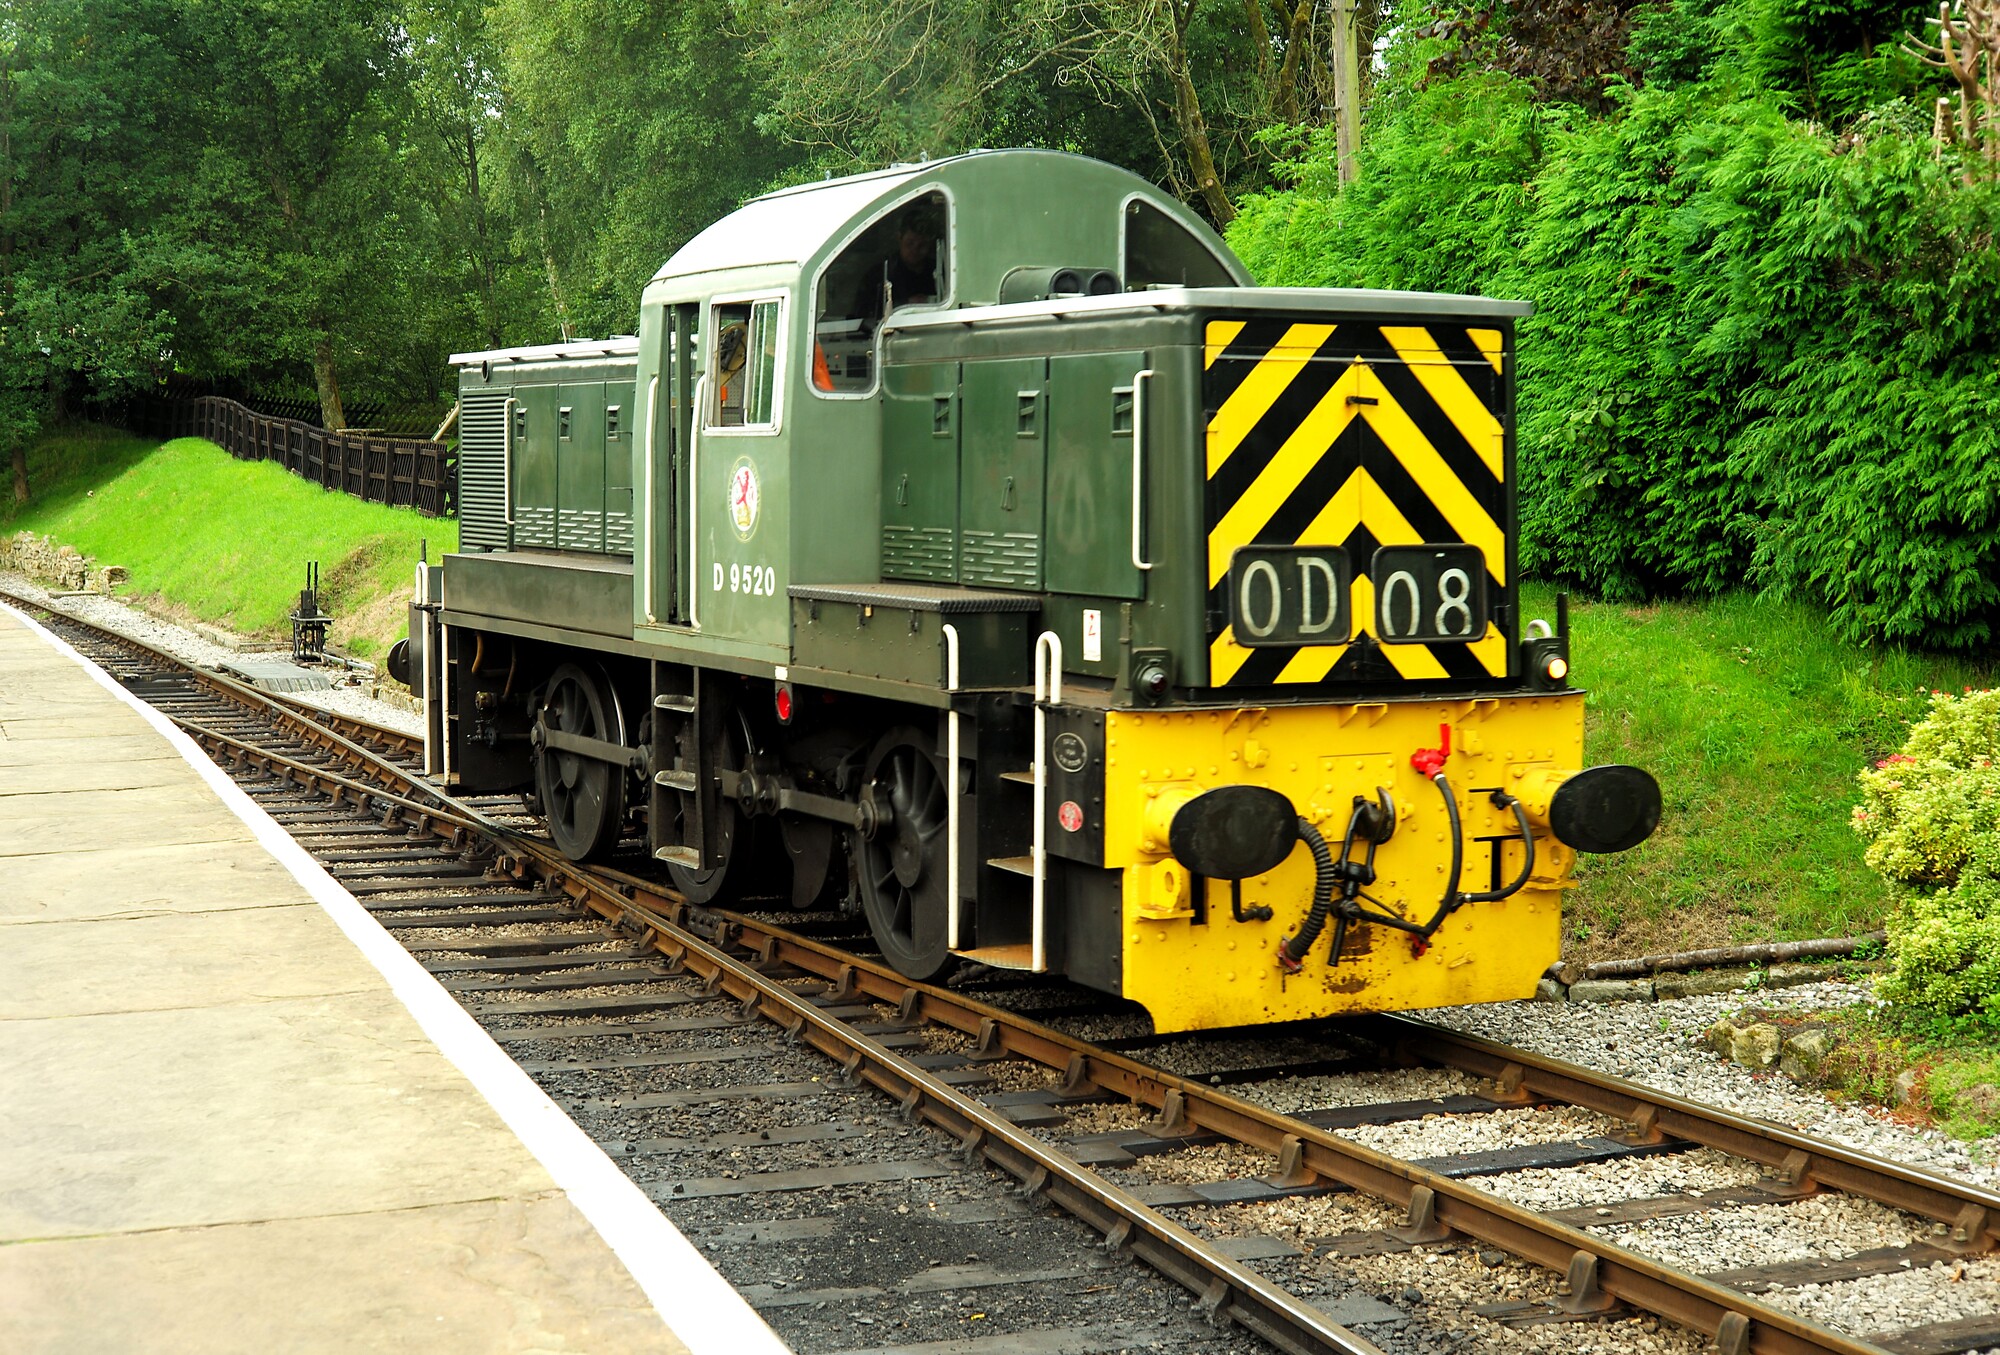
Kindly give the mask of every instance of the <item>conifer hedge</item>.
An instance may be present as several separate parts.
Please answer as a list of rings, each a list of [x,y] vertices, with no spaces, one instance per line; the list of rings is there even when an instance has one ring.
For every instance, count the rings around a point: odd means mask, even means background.
[[[1288,166],[1289,188],[1247,202],[1229,239],[1264,284],[1405,287],[1526,298],[1537,308],[1519,335],[1519,410],[1524,570],[1616,599],[1758,587],[1820,602],[1842,634],[1965,650],[1992,640],[2000,609],[2000,188],[1966,182],[1956,157],[1933,146],[1925,75],[1887,43],[1821,60],[1775,0],[1682,0],[1637,33],[1645,83],[1614,87],[1606,116],[1539,101],[1528,83],[1487,70],[1427,81],[1423,43],[1404,43],[1371,111],[1359,181],[1340,192],[1330,144],[1306,143]]]

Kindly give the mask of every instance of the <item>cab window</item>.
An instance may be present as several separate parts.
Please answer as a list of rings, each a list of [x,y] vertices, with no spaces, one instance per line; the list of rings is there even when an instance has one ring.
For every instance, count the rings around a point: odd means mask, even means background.
[[[814,299],[815,329],[812,386],[827,393],[867,391],[873,385],[874,336],[884,317],[899,307],[945,301],[950,285],[949,252],[951,239],[949,201],[942,192],[931,192],[898,204],[875,220],[832,260],[820,277]]]
[[[1193,232],[1153,204],[1135,198],[1127,204],[1125,215],[1123,277],[1127,290],[1137,290],[1149,286],[1224,287],[1236,285],[1227,265]]]
[[[780,322],[780,301],[772,299],[718,305],[713,308],[714,339],[709,377],[712,394],[708,427],[770,428],[776,425]]]

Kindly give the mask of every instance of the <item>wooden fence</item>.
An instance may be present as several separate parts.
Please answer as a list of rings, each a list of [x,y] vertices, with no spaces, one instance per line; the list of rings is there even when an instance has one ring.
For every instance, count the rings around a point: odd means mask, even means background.
[[[213,441],[239,459],[273,461],[309,481],[376,503],[411,508],[432,517],[454,517],[457,510],[456,448],[443,443],[382,437],[360,432],[332,432],[303,421],[266,416],[228,398],[206,396],[189,399],[149,401],[144,409],[127,407],[126,422],[136,430],[163,437],[197,436]]]

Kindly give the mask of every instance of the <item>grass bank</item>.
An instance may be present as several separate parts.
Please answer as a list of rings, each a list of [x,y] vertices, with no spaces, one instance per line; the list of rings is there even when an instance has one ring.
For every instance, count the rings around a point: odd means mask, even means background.
[[[1632,762],[1654,772],[1665,794],[1663,824],[1653,840],[1622,856],[1585,858],[1567,917],[1566,953],[1583,960],[1751,941],[1860,933],[1879,926],[1889,904],[1881,880],[1863,864],[1860,845],[1848,826],[1857,770],[1901,747],[1910,721],[1923,715],[1930,690],[1992,685],[1992,669],[1956,659],[1840,642],[1810,607],[1743,595],[1705,601],[1634,606],[1585,602],[1571,605],[1575,680],[1588,689],[1587,762]],[[1554,615],[1552,591],[1526,588],[1527,615]]]
[[[26,505],[0,504],[0,532],[33,531],[131,571],[131,583],[122,590],[165,615],[211,622],[254,637],[289,637],[289,619],[309,560],[321,562],[324,608],[337,618],[331,632],[334,644],[361,657],[375,658],[404,633],[411,574],[421,541],[428,541],[432,558],[457,548],[457,522],[367,503],[311,484],[272,464],[238,461],[205,439],[179,439],[162,445],[96,426],[75,426],[47,435],[30,450],[32,498]]]
[[[1628,761],[1652,770],[1665,790],[1665,819],[1655,839],[1623,857],[1586,858],[1569,909],[1565,949],[1581,960],[1737,942],[1854,933],[1880,926],[1888,900],[1847,825],[1857,769],[1897,749],[1931,689],[1991,685],[1992,670],[1959,660],[1840,643],[1809,607],[1740,595],[1710,601],[1632,606],[1578,601],[1571,611],[1576,679],[1588,689],[1587,761]],[[237,462],[206,441],[183,440],[158,446],[98,427],[67,429],[39,443],[30,462],[36,498],[22,511],[0,503],[0,531],[34,530],[133,571],[131,590],[159,609],[265,635],[284,635],[305,560],[321,560],[340,643],[372,656],[402,633],[410,565],[426,537],[434,557],[457,546],[456,524],[374,506],[308,484],[272,465]],[[1554,616],[1553,592],[1529,586],[1526,614]]]

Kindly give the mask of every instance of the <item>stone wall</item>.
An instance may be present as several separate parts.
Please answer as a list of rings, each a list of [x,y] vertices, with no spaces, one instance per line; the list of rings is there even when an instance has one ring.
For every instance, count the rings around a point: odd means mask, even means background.
[[[93,558],[82,555],[73,547],[55,542],[52,538],[21,531],[8,538],[0,538],[0,567],[23,574],[51,588],[66,591],[85,591],[109,594],[114,587],[129,581],[129,571],[123,566],[98,566]]]

